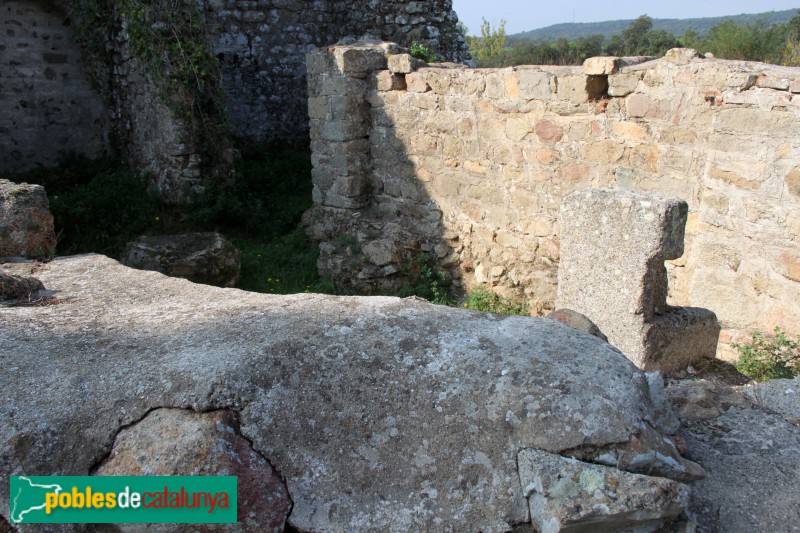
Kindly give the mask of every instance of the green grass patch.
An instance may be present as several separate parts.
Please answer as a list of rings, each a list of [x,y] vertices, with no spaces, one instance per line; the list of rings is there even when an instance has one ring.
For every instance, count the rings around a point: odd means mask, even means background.
[[[293,231],[265,242],[251,239],[240,239],[235,242],[242,252],[242,267],[239,288],[251,291],[278,294],[288,294],[306,292],[334,294],[343,294],[343,289],[329,280],[320,278],[316,265],[318,250],[309,242],[301,227],[296,227]]]
[[[233,186],[213,185],[186,206],[165,206],[148,187],[145,179],[134,174],[127,166],[115,159],[89,160],[78,157],[66,157],[57,168],[38,169],[21,175],[3,176],[15,182],[25,182],[43,185],[48,193],[59,239],[57,253],[62,256],[90,252],[121,258],[126,244],[142,235],[174,234],[198,231],[217,231],[229,238],[242,252],[242,272],[239,287],[247,290],[272,293],[321,292],[340,294],[343,289],[319,277],[316,266],[318,248],[308,241],[300,225],[301,216],[311,205],[311,165],[309,149],[290,146],[277,146],[261,150],[245,150],[237,166],[236,179]]]
[[[483,287],[475,287],[468,295],[461,305],[462,308],[478,311],[507,315],[511,315],[528,316],[530,313],[528,307],[523,303],[518,303],[491,292],[487,289]]]

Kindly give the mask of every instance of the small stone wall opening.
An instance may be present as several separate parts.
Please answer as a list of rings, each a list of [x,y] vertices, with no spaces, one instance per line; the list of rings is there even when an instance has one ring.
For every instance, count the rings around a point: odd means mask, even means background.
[[[608,94],[609,85],[608,76],[604,75],[590,75],[586,77],[586,92],[589,100],[599,100],[607,96]]]

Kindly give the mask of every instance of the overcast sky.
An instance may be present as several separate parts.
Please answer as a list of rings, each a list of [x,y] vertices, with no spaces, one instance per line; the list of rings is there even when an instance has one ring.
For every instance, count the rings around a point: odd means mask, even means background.
[[[469,29],[471,34],[478,34],[482,16],[496,24],[502,19],[507,19],[506,32],[512,34],[566,22],[596,22],[609,20],[634,19],[643,14],[656,18],[688,18],[709,17],[794,9],[800,9],[800,0],[661,0],[657,2],[640,0],[553,0],[546,2],[523,0],[453,0],[453,5],[461,20]]]

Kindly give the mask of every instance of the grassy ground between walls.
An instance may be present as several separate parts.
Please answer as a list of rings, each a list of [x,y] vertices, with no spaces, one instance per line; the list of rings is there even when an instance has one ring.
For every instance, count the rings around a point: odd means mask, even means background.
[[[28,173],[1,177],[16,182],[43,184],[48,194],[58,236],[57,254],[61,256],[93,252],[120,259],[124,253],[126,244],[142,235],[161,235],[200,231],[217,231],[229,238],[242,251],[239,288],[257,292],[280,294],[307,292],[345,294],[344,290],[329,279],[321,278],[317,270],[318,248],[307,239],[300,225],[300,217],[311,205],[311,167],[309,149],[290,146],[277,146],[259,150],[242,150],[242,157],[237,165],[235,186],[226,188],[210,188],[187,207],[165,205],[149,190],[143,177],[135,175],[126,165],[115,159],[88,160],[77,157],[66,157],[58,167],[38,169]],[[526,308],[479,288],[462,300],[453,298],[449,290],[449,284],[431,262],[419,260],[420,270],[397,295],[402,297],[416,295],[436,303],[501,314],[529,314]]]

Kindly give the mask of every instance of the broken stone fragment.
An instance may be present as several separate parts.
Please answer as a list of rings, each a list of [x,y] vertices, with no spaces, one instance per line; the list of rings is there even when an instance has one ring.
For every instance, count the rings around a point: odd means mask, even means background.
[[[747,398],[729,387],[722,386],[706,380],[698,381],[685,381],[669,387],[666,391],[670,401],[679,419],[686,421],[696,421],[714,419],[732,407],[743,409],[750,408],[751,404]]]
[[[655,530],[679,517],[687,505],[690,488],[680,483],[667,479],[623,472],[615,468],[587,463],[538,450],[524,449],[518,455],[519,472],[524,494],[528,499],[532,524],[543,533],[556,533],[560,531],[617,531],[648,527]]]
[[[571,328],[588,333],[605,341],[608,342],[607,338],[597,326],[586,316],[570,309],[557,309],[549,314],[547,318],[555,320]]]
[[[690,63],[695,58],[700,56],[695,49],[687,48],[673,48],[667,52],[664,58],[666,61],[678,65],[685,65]]]
[[[218,233],[207,232],[175,235],[143,236],[127,245],[125,256],[122,261],[125,265],[138,269],[157,271],[169,276],[184,278],[194,282],[224,287],[233,287],[237,283],[241,267],[240,259],[241,253],[230,241]]]
[[[165,408],[152,411],[142,420],[123,430],[118,434],[109,458],[96,470],[95,475],[112,476],[237,476],[238,523],[228,525],[214,524],[214,531],[258,532],[283,530],[292,502],[280,477],[264,457],[253,449],[250,443],[241,435],[235,413],[228,411],[198,413],[190,410]],[[197,531],[197,525],[178,528],[174,525],[160,527],[149,524],[119,524],[119,530],[125,532],[152,531]]]
[[[0,300],[12,300],[29,297],[37,291],[44,290],[44,286],[41,281],[35,278],[12,275],[0,273]]]

